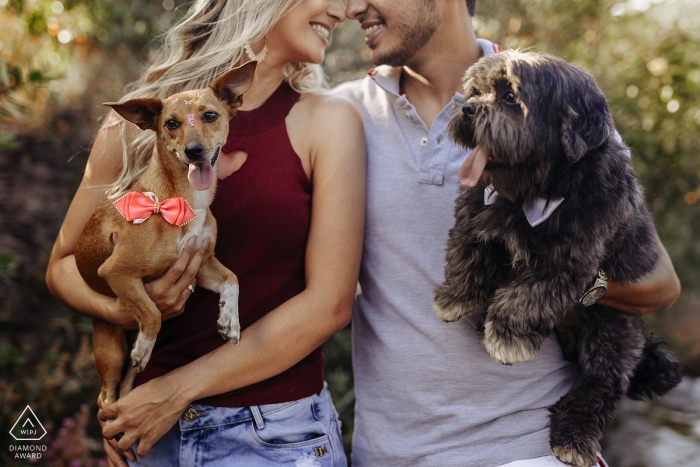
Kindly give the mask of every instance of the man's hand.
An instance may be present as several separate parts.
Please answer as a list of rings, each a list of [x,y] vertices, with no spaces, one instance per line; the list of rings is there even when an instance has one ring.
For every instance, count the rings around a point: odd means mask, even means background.
[[[660,254],[654,269],[636,282],[628,283],[623,286],[619,283],[614,281],[609,281],[607,291],[598,304],[617,310],[638,315],[644,315],[649,313],[666,309],[672,306],[680,294],[680,283],[667,252],[657,237],[657,242]]]

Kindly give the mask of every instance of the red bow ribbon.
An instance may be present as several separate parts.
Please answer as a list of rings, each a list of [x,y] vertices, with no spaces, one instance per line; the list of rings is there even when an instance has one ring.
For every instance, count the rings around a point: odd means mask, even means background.
[[[182,226],[198,216],[191,208],[186,200],[182,197],[165,199],[163,202],[158,202],[158,198],[155,194],[148,192],[129,192],[117,200],[113,203],[122,215],[127,221],[139,224],[143,222],[153,214],[159,214],[169,223],[178,226]]]

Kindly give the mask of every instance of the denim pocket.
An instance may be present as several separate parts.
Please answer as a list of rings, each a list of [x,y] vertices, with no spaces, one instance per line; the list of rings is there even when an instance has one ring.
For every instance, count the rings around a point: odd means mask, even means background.
[[[279,409],[267,412],[261,407],[263,420],[265,424],[264,428],[259,429],[254,421],[248,422],[253,439],[262,446],[269,448],[293,448],[329,444],[328,424],[317,416],[312,398],[305,398]]]

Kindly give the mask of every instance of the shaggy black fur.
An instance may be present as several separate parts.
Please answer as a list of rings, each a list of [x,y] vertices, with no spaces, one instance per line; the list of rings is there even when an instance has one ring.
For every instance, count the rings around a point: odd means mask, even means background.
[[[462,319],[486,303],[487,307],[482,344],[495,360],[509,364],[529,359],[555,329],[566,357],[578,363],[578,373],[574,388],[551,409],[550,440],[553,452],[562,462],[581,467],[594,465],[604,431],[614,417],[616,404],[625,393],[635,398],[662,395],[680,382],[680,364],[658,349],[663,341],[645,336],[641,318],[596,306],[583,309],[573,306],[601,267],[611,279],[624,283],[637,280],[653,269],[658,256],[653,226],[640,186],[636,182],[627,147],[615,138],[615,130],[605,98],[589,73],[557,58],[540,54],[509,51],[485,57],[469,69],[465,78],[465,107],[450,125],[453,139],[469,148],[479,144],[492,155],[476,188],[463,188],[456,203],[456,223],[449,236],[445,282],[436,288],[435,311],[443,321]],[[531,228],[523,212],[523,205],[540,196],[566,198],[546,222]],[[500,195],[493,205],[484,205],[484,188],[491,184]]]

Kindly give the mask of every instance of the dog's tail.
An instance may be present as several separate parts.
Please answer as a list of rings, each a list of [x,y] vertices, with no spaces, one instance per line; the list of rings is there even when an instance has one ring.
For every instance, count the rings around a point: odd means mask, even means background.
[[[627,392],[627,396],[635,400],[648,399],[652,400],[665,394],[681,382],[682,376],[680,363],[664,351],[659,348],[666,344],[665,340],[648,334],[644,347],[642,357],[634,373]]]

